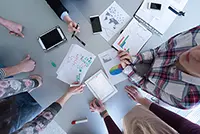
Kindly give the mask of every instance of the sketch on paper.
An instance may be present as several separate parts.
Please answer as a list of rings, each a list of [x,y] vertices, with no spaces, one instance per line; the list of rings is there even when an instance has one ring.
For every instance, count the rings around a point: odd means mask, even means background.
[[[77,45],[72,45],[68,53],[57,71],[58,76],[57,78],[64,82],[69,83],[67,84],[71,84],[74,82],[82,82],[82,81],[91,65],[95,59],[96,57],[96,56],[79,46]]]
[[[102,26],[102,30],[101,34],[103,38],[107,41],[109,41],[115,34],[119,32],[124,25],[130,20],[130,16],[114,1],[100,16],[101,24]]]
[[[98,55],[98,56],[105,71],[112,84],[114,84],[114,85],[127,79],[127,77],[124,73],[123,75],[123,69],[120,63],[120,61],[117,55],[117,51],[114,49],[110,49],[106,51]]]

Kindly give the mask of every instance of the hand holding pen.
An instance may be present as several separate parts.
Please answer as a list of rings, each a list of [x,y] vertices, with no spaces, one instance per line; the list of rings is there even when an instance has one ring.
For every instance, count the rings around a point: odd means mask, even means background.
[[[69,32],[73,32],[74,35],[79,32],[80,32],[80,28],[79,24],[76,23],[76,22],[70,21],[72,22],[68,23],[68,30]]]
[[[74,25],[72,29],[73,31],[73,33],[71,37],[72,38],[78,33],[76,32],[80,32],[79,28],[80,30],[79,23],[78,23]]]
[[[76,33],[78,32],[74,31],[71,37],[71,38],[75,37],[84,47],[86,45],[81,39],[76,36]],[[78,30],[79,27],[79,23],[78,23],[75,28],[76,29]]]

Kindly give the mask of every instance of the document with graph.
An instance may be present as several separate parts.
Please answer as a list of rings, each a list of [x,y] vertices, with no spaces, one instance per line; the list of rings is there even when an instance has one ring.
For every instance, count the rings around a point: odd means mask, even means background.
[[[103,67],[104,67],[104,69],[109,79],[113,85],[115,85],[127,79],[128,77],[123,73],[123,69],[120,63],[119,57],[116,55],[118,54],[116,50],[112,48],[112,49],[107,50],[104,52],[98,55],[99,58]]]
[[[147,29],[140,23],[134,18],[131,21],[122,33],[114,43],[113,45],[116,49],[120,50],[124,50],[129,52],[132,56],[133,55],[137,54],[147,41],[151,38],[152,34],[148,29]]]

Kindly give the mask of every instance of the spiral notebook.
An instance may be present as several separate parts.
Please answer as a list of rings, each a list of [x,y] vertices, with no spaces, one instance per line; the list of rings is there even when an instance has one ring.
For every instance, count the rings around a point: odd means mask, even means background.
[[[139,9],[135,15],[135,18],[149,30],[154,33],[161,35],[163,35],[167,30],[176,18],[177,16],[175,13],[168,9],[169,5],[170,6],[180,11],[182,11],[186,4],[187,4],[188,0],[144,0],[144,1]],[[156,10],[148,9],[148,6],[150,2],[158,3],[162,5],[161,10]]]

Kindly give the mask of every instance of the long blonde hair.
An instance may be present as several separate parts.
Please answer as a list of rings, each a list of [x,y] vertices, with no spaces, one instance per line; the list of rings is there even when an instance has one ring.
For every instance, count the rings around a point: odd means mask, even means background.
[[[124,127],[124,134],[178,134],[178,133],[164,122],[151,112],[147,109],[142,106],[136,106],[124,117],[123,121]]]
[[[157,134],[156,130],[152,127],[150,123],[144,119],[140,119],[142,118],[138,119],[134,119],[131,126],[132,126],[132,130],[133,134]]]

